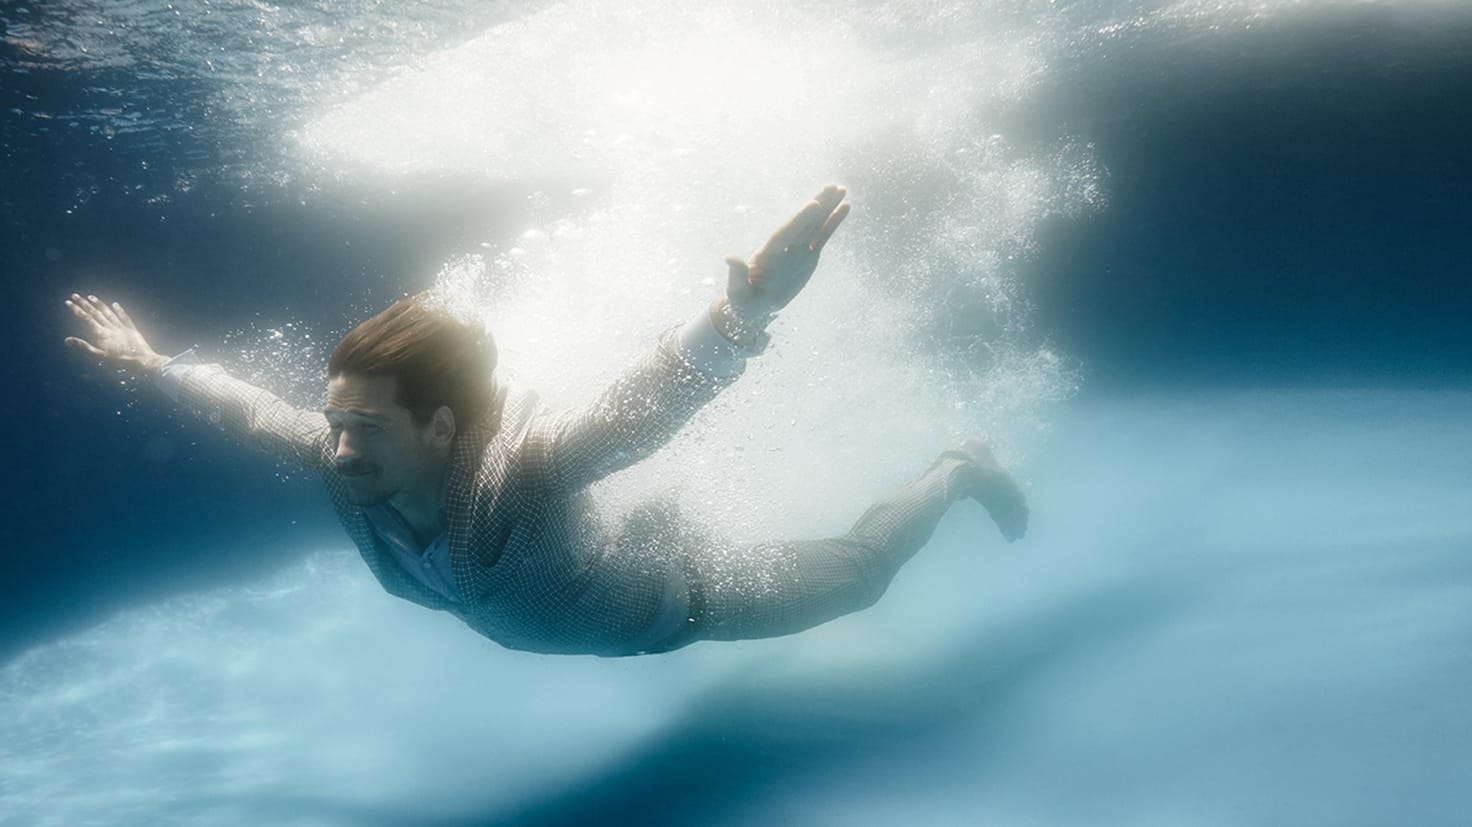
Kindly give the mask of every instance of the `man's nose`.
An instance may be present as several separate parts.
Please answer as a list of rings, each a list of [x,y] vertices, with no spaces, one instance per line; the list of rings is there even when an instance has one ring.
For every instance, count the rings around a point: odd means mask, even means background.
[[[335,462],[341,464],[349,462],[357,457],[358,453],[347,431],[342,431],[337,435],[334,456]]]

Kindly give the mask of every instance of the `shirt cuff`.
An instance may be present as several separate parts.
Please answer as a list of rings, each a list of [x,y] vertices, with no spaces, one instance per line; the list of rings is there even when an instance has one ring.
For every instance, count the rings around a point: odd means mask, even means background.
[[[185,376],[190,370],[201,366],[195,351],[191,348],[173,357],[160,367],[155,378],[155,385],[167,396],[175,402],[179,401]]]
[[[723,336],[715,327],[708,310],[702,310],[697,317],[693,318],[680,329],[677,339],[679,350],[689,364],[698,371],[712,376],[725,377],[734,376],[744,370],[747,352]]]

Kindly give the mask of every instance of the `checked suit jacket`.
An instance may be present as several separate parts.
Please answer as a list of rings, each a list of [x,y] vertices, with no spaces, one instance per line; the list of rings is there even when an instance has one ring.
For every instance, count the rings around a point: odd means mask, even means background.
[[[737,377],[703,374],[683,356],[672,331],[627,369],[589,405],[555,412],[528,391],[502,385],[487,415],[458,434],[453,444],[446,485],[446,525],[450,562],[460,603],[449,601],[405,571],[371,527],[362,510],[348,501],[346,485],[334,470],[328,424],[322,411],[297,409],[270,392],[233,377],[218,365],[196,365],[181,375],[178,401],[234,436],[277,457],[321,473],[339,519],[371,571],[388,593],[430,608],[452,612],[478,632],[507,647],[549,653],[628,654],[630,643],[650,627],[686,562],[677,531],[660,529],[671,521],[646,518],[645,530],[613,532],[599,519],[585,488],[592,482],[637,462],[668,441],[691,417]]]

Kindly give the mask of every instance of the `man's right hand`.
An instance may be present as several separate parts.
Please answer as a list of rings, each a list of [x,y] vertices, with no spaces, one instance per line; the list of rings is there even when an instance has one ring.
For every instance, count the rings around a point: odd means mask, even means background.
[[[64,343],[73,350],[88,354],[101,360],[105,365],[140,376],[147,375],[159,369],[168,359],[154,351],[140,332],[124,308],[117,301],[109,305],[94,296],[83,297],[74,293],[64,304],[89,327],[90,340],[78,337],[67,337]]]

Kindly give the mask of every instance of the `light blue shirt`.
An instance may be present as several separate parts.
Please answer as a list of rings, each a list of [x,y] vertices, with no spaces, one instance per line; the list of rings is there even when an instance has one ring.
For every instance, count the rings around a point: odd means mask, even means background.
[[[414,542],[412,530],[399,512],[391,505],[385,504],[364,508],[364,514],[378,536],[388,547],[399,564],[412,576],[453,603],[460,603],[461,599],[455,585],[449,554],[447,533],[442,531],[436,539],[422,549]]]

